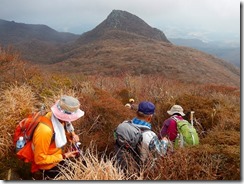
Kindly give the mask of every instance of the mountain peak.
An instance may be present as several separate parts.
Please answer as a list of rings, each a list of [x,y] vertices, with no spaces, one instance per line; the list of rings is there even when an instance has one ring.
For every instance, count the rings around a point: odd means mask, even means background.
[[[144,24],[144,26],[148,26],[143,20],[136,16],[128,12],[120,10],[113,10],[108,16],[106,20],[104,21],[107,23],[106,25],[111,28],[120,29],[124,30],[129,25],[136,22],[137,23]]]
[[[112,11],[108,16],[108,18],[112,18],[123,17],[123,15],[128,14],[132,16],[133,14],[130,13],[125,11],[119,10],[112,10]]]
[[[128,32],[137,34],[143,36],[162,41],[167,42],[169,42],[163,32],[155,28],[153,28],[140,18],[126,11],[118,10],[113,10],[108,16],[104,23],[106,26],[106,28],[115,29]]]
[[[102,23],[100,23],[97,27],[90,31],[84,34],[80,40],[86,40],[85,42],[100,38],[108,31],[115,30],[122,31],[126,33],[134,34],[140,36],[165,42],[170,43],[170,42],[166,37],[163,32],[158,29],[154,28],[153,28],[140,18],[126,11],[118,10],[113,10]],[[84,38],[84,36],[88,37],[90,38]]]

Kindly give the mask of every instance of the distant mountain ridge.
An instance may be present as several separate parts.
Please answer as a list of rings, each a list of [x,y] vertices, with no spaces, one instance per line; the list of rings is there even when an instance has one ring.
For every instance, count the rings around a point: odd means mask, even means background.
[[[140,18],[128,12],[119,10],[113,10],[106,19],[93,29],[79,36],[75,35],[71,35],[71,39],[67,39],[66,41],[57,39],[60,35],[59,32],[54,32],[43,25],[38,27],[39,31],[45,29],[46,37],[38,37],[37,35],[14,44],[22,53],[24,57],[33,62],[52,72],[71,73],[82,73],[85,75],[119,75],[127,73],[133,75],[160,75],[166,78],[180,80],[185,82],[204,83],[209,83],[240,86],[240,71],[231,64],[210,55],[197,50],[172,44],[162,31],[151,27]],[[31,36],[36,34],[31,24],[29,29],[24,33]],[[17,35],[23,34],[18,26],[14,33]],[[46,39],[49,35],[52,39]],[[10,33],[8,36],[11,37]]]
[[[0,19],[0,43],[4,45],[6,45],[10,43],[13,44],[29,41],[33,39],[43,41],[58,43],[63,43],[73,41],[75,40],[80,36],[70,33],[59,32],[45,25],[29,24],[21,23],[17,23],[13,21],[7,21]]]
[[[231,44],[228,43],[228,44],[221,42],[209,42],[207,43],[202,41],[198,39],[191,39],[173,38],[169,38],[170,41],[174,44],[181,46],[185,46],[197,49],[204,52],[208,53],[217,57],[225,60],[233,64],[238,67],[240,67],[241,58],[240,57],[240,46]]]
[[[0,46],[6,47],[11,46],[18,50],[22,53],[23,58],[31,61],[35,63],[49,63],[53,62],[60,51],[60,45],[62,45],[76,40],[80,35],[77,35],[70,33],[59,32],[45,25],[33,24],[17,23],[13,21],[8,21],[0,19]]]

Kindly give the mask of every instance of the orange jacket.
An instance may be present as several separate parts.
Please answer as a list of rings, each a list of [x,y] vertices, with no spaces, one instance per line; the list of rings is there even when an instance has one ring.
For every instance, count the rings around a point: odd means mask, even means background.
[[[59,162],[63,160],[62,152],[62,148],[57,148],[54,140],[52,140],[54,131],[48,126],[40,122],[36,129],[33,136],[33,145],[34,161],[38,168],[42,170],[47,170],[52,168],[58,164]],[[51,117],[52,113],[50,111],[46,116],[51,122]]]

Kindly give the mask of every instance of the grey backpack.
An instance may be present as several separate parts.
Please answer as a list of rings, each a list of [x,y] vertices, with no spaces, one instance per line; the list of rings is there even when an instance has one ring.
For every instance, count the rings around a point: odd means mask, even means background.
[[[142,142],[142,131],[137,127],[133,125],[131,121],[125,121],[118,125],[118,126],[114,131],[114,136],[116,140],[116,143],[121,147],[123,147],[127,149],[136,149],[138,145]]]

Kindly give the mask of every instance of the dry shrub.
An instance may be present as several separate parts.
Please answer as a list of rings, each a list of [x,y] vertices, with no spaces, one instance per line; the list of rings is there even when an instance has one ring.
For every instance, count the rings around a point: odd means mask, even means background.
[[[66,76],[61,75],[63,74],[59,74],[53,73],[54,74],[47,73],[43,73],[39,75],[34,77],[30,80],[29,81],[29,85],[31,85],[34,90],[35,88],[36,95],[38,95],[39,100],[45,101],[44,100],[47,98],[51,98],[58,95],[64,91],[64,93],[65,93],[71,89],[72,83],[70,79]]]
[[[240,178],[240,143],[241,141],[240,136],[240,132],[232,130],[221,130],[217,128],[219,127],[216,127],[210,131],[206,137],[201,140],[201,144],[205,145],[207,144],[212,146],[215,151],[223,157],[223,172],[226,174],[222,174],[223,179],[224,178],[231,179],[233,178],[238,179],[239,176]],[[235,173],[233,175],[229,174],[231,173]]]
[[[95,89],[95,93],[92,97],[88,96],[84,99],[84,97],[82,101],[84,104],[85,117],[80,120],[81,124],[78,128],[82,130],[81,134],[80,136],[83,144],[87,146],[90,144],[90,140],[93,140],[97,145],[98,151],[105,151],[105,150],[109,151],[113,150],[114,139],[113,136],[113,132],[117,125],[123,121],[127,119],[131,119],[133,117],[134,113],[123,105],[120,101],[115,99],[108,93],[104,91],[99,89]]]
[[[196,147],[180,149],[176,149],[174,153],[159,159],[156,163],[156,167],[154,170],[150,170],[147,176],[150,177],[145,179],[157,178],[160,180],[215,180],[240,180],[240,148],[233,146],[231,147],[227,145],[221,146],[217,145],[202,144]]]
[[[8,153],[12,147],[12,136],[16,126],[19,121],[29,114],[35,111],[36,110],[36,106],[38,105],[34,94],[30,86],[24,84],[20,86],[16,85],[10,85],[9,88],[1,92],[0,97],[1,98],[0,103],[0,113],[1,117],[0,128],[0,136],[1,134],[0,141],[0,155],[3,156]]]
[[[218,175],[217,175],[219,168],[221,160],[218,156],[215,159],[215,155],[211,155],[207,150],[213,150],[210,148],[206,147],[205,150],[200,150],[203,148],[191,148],[179,149],[177,150],[172,154],[158,160],[157,165],[157,169],[153,170],[153,175],[150,177],[159,177],[159,180],[214,180],[218,179]]]
[[[0,137],[0,159],[6,156],[7,154],[10,150],[11,143],[12,141],[10,135],[7,133],[8,129],[7,127],[2,124],[0,124],[1,131],[0,132],[1,132]]]
[[[123,89],[119,91],[118,90],[117,95],[118,97],[123,104],[124,104],[128,103],[129,99],[133,97],[131,95],[130,97],[129,91],[127,89]]]
[[[46,110],[50,112],[50,107],[58,100],[59,100],[62,95],[65,95],[72,96],[79,99],[81,101],[82,98],[84,93],[85,95],[87,90],[93,90],[91,89],[90,89],[89,82],[75,83],[73,85],[73,81],[67,76],[63,76],[62,74],[53,74],[47,73],[42,75],[35,77],[30,81],[30,85],[34,88],[37,96],[40,102],[46,106]],[[83,102],[82,104],[81,102],[81,110],[82,108]],[[87,92],[88,93],[91,91]]]
[[[215,129],[222,130],[234,130],[239,132],[241,127],[240,126],[240,98],[239,98],[236,96],[226,95],[220,94],[216,94],[216,97],[213,98],[216,99],[222,103],[217,104],[213,110],[214,110],[213,114],[211,115],[213,119],[213,125]]]
[[[112,165],[113,159],[105,158],[105,155],[110,156],[113,152],[114,140],[113,135],[113,131],[118,124],[124,120],[133,118],[136,113],[124,107],[124,103],[131,97],[135,98],[138,102],[142,100],[149,100],[156,104],[156,113],[153,126],[153,129],[160,130],[162,123],[168,116],[167,111],[174,104],[181,104],[186,112],[194,109],[196,120],[202,124],[207,133],[200,138],[200,147],[182,150],[178,150],[172,155],[166,157],[155,164],[153,169],[146,168],[142,170],[143,176],[137,179],[154,180],[199,180],[236,179],[240,179],[240,102],[238,90],[230,87],[220,87],[216,86],[204,87],[204,85],[185,84],[171,80],[167,80],[159,76],[141,76],[133,77],[126,75],[118,78],[100,77],[99,80],[95,77],[87,78],[82,77],[80,81],[71,79],[61,74],[44,74],[31,78],[28,82],[29,85],[11,85],[5,90],[1,92],[0,113],[2,119],[0,123],[0,157],[7,154],[12,144],[12,135],[15,124],[29,113],[36,110],[43,102],[46,106],[49,112],[50,108],[61,95],[69,95],[77,97],[81,103],[81,109],[85,111],[85,116],[74,122],[75,128],[80,137],[84,149],[89,149],[84,154],[87,163],[89,163],[89,169],[81,162],[69,162],[69,170],[65,170],[66,174],[62,175],[63,179],[89,179],[94,180],[99,178],[113,180],[112,178],[131,179],[117,174]],[[96,151],[89,147],[91,139],[97,147]],[[75,175],[69,176],[71,170]],[[111,173],[107,175],[104,171]],[[78,174],[83,174],[81,178]]]
[[[107,159],[105,155],[103,155],[100,159],[99,157],[95,150],[93,146],[89,145],[91,146],[85,150],[85,151],[78,159],[74,160],[67,160],[66,165],[67,166],[60,166],[61,170],[61,174],[56,178],[54,179],[59,180],[126,180],[126,178],[121,169],[115,167],[114,164],[114,159]]]
[[[15,82],[24,83],[29,81],[33,77],[40,74],[40,71],[37,66],[22,60],[19,53],[16,51],[11,47],[5,48],[1,48],[0,46],[0,66],[1,76],[0,81],[1,85],[10,83]]]
[[[208,85],[209,84],[205,85],[202,87],[203,91],[207,93],[207,94],[216,93],[220,93],[232,96],[234,93],[234,95],[238,95],[238,93],[239,89],[236,87],[230,86],[216,85],[210,84]]]
[[[208,136],[202,139],[201,142],[202,144],[219,145],[225,145],[234,146],[232,145],[240,146],[240,132],[235,131],[231,130],[218,130],[215,128],[216,129],[212,129],[209,133],[208,131]]]

